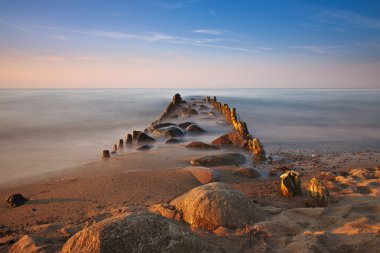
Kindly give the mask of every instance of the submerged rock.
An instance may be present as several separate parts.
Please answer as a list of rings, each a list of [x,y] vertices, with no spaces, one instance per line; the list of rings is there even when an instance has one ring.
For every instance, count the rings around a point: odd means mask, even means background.
[[[171,138],[167,140],[166,139],[165,144],[173,144],[181,142],[177,139],[175,138]]]
[[[149,143],[155,142],[156,140],[154,138],[143,132],[140,132],[136,140],[136,144]]]
[[[177,198],[170,202],[176,209],[182,212],[184,221],[194,226],[204,228],[213,231],[219,227],[236,228],[242,227],[262,220],[262,216],[252,201],[239,191],[230,188],[227,184],[223,183],[214,182],[194,188],[185,194]]]
[[[184,135],[184,133],[182,129],[178,127],[174,126],[168,126],[170,127],[165,127],[157,129],[152,133],[154,135],[152,136],[161,137],[168,137],[170,138],[175,137],[179,137]]]
[[[122,215],[118,217],[109,218],[102,221],[82,230],[69,239],[64,245],[61,252],[63,253],[76,252],[97,252],[101,253],[108,252],[129,252],[133,253],[142,252],[208,252],[219,252],[207,243],[207,242],[181,227],[172,221],[158,215],[151,213],[144,212],[142,213]]]
[[[153,125],[150,127],[151,131],[155,131],[154,130],[166,127],[173,126],[177,126],[176,124],[172,123],[161,123]]]
[[[6,202],[8,206],[8,207],[12,208],[20,206],[24,204],[28,201],[27,200],[22,194],[19,193],[11,195],[6,198]]]
[[[233,175],[248,178],[253,178],[260,177],[260,173],[256,170],[252,168],[236,168],[232,173]]]
[[[185,122],[178,125],[178,126],[184,130],[189,126],[195,123],[192,122]]]
[[[186,132],[193,133],[201,133],[205,132],[205,130],[197,125],[196,124],[192,124],[190,125],[186,128]]]
[[[209,183],[218,181],[219,177],[219,172],[213,169],[199,166],[187,167],[182,169],[185,170],[190,171],[195,178],[202,184],[207,184]]]
[[[292,170],[289,170],[280,176],[281,182],[281,192],[283,196],[290,197],[296,196],[302,194],[301,184],[300,173]]]
[[[192,160],[191,159],[191,163],[192,165],[201,166],[208,166],[229,165],[237,165],[245,162],[245,156],[239,153],[223,153],[225,154],[209,155],[206,156]]]
[[[199,108],[200,111],[210,110],[208,109],[210,108],[204,105],[200,105]]]
[[[195,109],[189,108],[183,108],[185,109],[181,109],[178,114],[179,114],[180,117],[189,117],[194,115],[198,115],[198,113]]]
[[[192,142],[188,144],[185,146],[189,148],[208,149],[219,149],[219,147],[212,145],[202,142]]]
[[[143,145],[137,148],[138,151],[145,151],[149,150],[153,148],[153,146],[146,144]]]

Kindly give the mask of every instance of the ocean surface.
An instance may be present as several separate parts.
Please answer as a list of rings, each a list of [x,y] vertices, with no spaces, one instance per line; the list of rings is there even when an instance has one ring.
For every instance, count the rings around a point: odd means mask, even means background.
[[[237,108],[238,113],[254,135],[259,137],[269,152],[276,152],[286,150],[301,150],[329,152],[349,152],[365,150],[380,150],[380,90],[259,89],[187,90],[159,89],[32,89],[28,90],[4,89],[0,91],[0,184],[9,181],[23,177],[66,168],[99,158],[100,150],[109,148],[127,133],[134,129],[145,129],[151,121],[160,115],[174,94],[178,92],[186,99],[190,96],[217,96],[219,100]]]

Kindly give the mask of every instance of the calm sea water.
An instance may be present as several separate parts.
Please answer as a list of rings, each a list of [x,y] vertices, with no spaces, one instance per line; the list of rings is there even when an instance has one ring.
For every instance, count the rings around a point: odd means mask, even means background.
[[[162,112],[174,93],[180,92],[184,98],[191,96],[216,96],[222,101],[236,107],[242,119],[247,122],[249,128],[256,136],[260,137],[267,150],[274,152],[286,149],[329,151],[357,151],[366,149],[380,150],[380,90],[332,90],[268,89],[205,90],[133,89],[82,89],[78,90],[64,89],[52,90],[39,89],[35,90],[0,90],[0,183],[26,176],[61,169],[98,158],[100,149],[108,148],[120,138],[133,129],[143,129]]]

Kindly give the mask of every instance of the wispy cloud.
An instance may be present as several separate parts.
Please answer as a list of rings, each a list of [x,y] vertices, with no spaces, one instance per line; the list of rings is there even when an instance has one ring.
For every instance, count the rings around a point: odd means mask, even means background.
[[[265,48],[247,48],[239,46],[216,44],[226,40],[222,40],[217,38],[200,38],[184,37],[159,33],[130,33],[114,31],[97,30],[81,29],[72,29],[68,28],[54,27],[35,25],[25,25],[27,30],[36,29],[40,29],[58,32],[74,33],[111,39],[124,40],[135,40],[147,42],[156,42],[172,44],[178,44],[195,46],[200,47],[206,47],[220,49],[243,52],[249,52],[251,53],[261,51]],[[222,30],[209,30],[199,29],[198,32],[207,35],[212,35],[208,32],[215,34],[220,34]],[[63,39],[68,36],[62,37],[64,36],[59,35],[60,37],[53,35],[56,39]],[[232,39],[228,42],[234,42]]]
[[[211,35],[221,35],[226,33],[226,31],[217,29],[197,29],[192,32],[197,33],[199,33]]]
[[[201,0],[144,0],[161,8],[168,9],[179,9],[188,7],[189,5],[197,3],[203,1]]]
[[[289,49],[291,49],[307,51],[318,54],[323,54],[327,52],[335,49],[339,49],[348,47],[348,45],[341,45],[327,46],[309,45],[304,45],[302,46],[290,46]]]
[[[53,35],[49,37],[52,39],[57,40],[59,40],[66,41],[70,39],[66,36],[62,35]]]
[[[363,28],[370,29],[380,29],[380,20],[376,18],[365,16],[355,12],[346,10],[336,10],[334,11],[324,11],[318,14],[317,17],[318,18],[320,23],[340,25],[350,26]]]

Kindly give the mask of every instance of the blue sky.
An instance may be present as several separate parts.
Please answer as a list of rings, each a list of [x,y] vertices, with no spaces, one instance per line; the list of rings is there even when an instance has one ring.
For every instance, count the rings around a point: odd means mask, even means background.
[[[221,0],[163,0],[109,1],[15,1],[0,1],[0,87],[211,87],[271,87],[340,88],[380,88],[380,1],[303,1],[289,0],[285,1]]]

